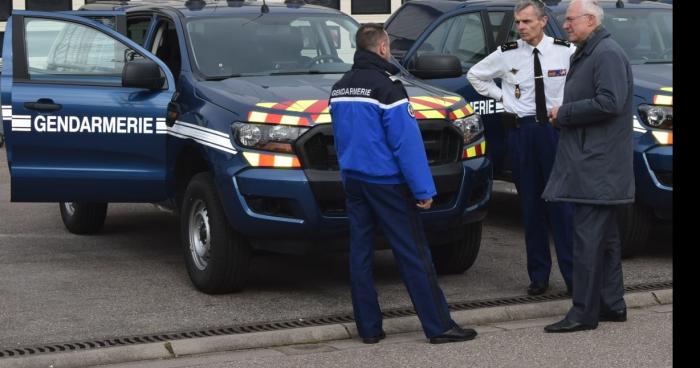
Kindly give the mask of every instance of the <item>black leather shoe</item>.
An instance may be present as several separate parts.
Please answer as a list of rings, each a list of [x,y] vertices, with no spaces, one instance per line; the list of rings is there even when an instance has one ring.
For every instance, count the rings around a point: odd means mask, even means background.
[[[458,326],[456,326],[451,329],[438,336],[430,338],[429,341],[432,344],[437,344],[455,342],[471,340],[477,336],[477,332],[473,329],[469,328],[464,329]]]
[[[627,320],[627,316],[626,309],[622,309],[615,311],[601,311],[599,315],[599,321],[610,322],[624,322]]]
[[[380,335],[378,336],[372,337],[368,337],[362,338],[363,343],[368,344],[375,344],[386,337],[386,335],[384,331],[381,331]]]
[[[544,328],[545,332],[552,333],[563,333],[572,332],[595,329],[598,326],[591,326],[572,321],[565,318],[559,322],[549,325]]]
[[[532,282],[529,286],[527,290],[528,295],[539,295],[544,293],[548,288],[548,283],[540,282]]]

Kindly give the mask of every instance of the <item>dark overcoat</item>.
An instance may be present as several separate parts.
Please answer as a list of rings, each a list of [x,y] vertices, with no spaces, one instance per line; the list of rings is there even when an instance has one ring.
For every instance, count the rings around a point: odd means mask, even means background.
[[[558,112],[557,120],[561,130],[553,169],[543,194],[544,200],[571,202],[598,205],[620,204],[633,202],[635,194],[633,166],[633,126],[632,115],[633,93],[633,79],[631,67],[625,53],[604,27],[599,27],[572,57],[570,68],[566,80],[563,102]]]

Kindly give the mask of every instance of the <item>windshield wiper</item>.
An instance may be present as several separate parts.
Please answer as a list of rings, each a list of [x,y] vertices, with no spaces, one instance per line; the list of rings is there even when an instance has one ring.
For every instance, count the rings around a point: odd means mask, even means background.
[[[209,77],[206,78],[207,81],[219,81],[231,78],[239,77],[244,76],[240,73],[236,73],[229,75],[225,76],[221,76]]]
[[[312,70],[292,70],[288,71],[270,72],[269,75],[294,75],[315,74],[343,74],[346,72],[344,71],[325,71],[314,69],[310,69]]]

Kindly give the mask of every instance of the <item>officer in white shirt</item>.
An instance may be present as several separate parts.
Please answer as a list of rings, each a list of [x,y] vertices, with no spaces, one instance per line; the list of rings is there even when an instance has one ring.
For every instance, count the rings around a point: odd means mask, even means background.
[[[548,110],[562,103],[565,82],[571,56],[576,48],[567,41],[545,36],[544,31],[548,18],[545,14],[544,4],[537,0],[520,0],[515,6],[515,21],[520,37],[517,41],[504,44],[469,70],[467,78],[478,93],[502,102],[505,112],[501,118],[508,131],[508,144],[514,182],[521,200],[525,230],[528,272],[530,279],[528,294],[537,296],[548,290],[551,265],[549,246],[549,228],[552,230],[559,267],[570,294],[572,285],[573,208],[567,203],[545,202],[541,197],[552,168],[558,140],[558,131],[549,123]],[[501,89],[496,84],[493,78],[501,78]]]

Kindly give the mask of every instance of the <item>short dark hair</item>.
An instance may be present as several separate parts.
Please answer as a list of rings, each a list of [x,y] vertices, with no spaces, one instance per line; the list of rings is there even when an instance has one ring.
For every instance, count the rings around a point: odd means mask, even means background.
[[[357,48],[365,50],[371,50],[376,49],[379,45],[380,41],[385,37],[385,31],[382,25],[377,23],[366,23],[361,25],[356,34],[356,42]]]
[[[542,19],[546,15],[544,10],[545,4],[540,0],[521,0],[516,3],[514,12],[517,13],[532,5],[538,19]]]

